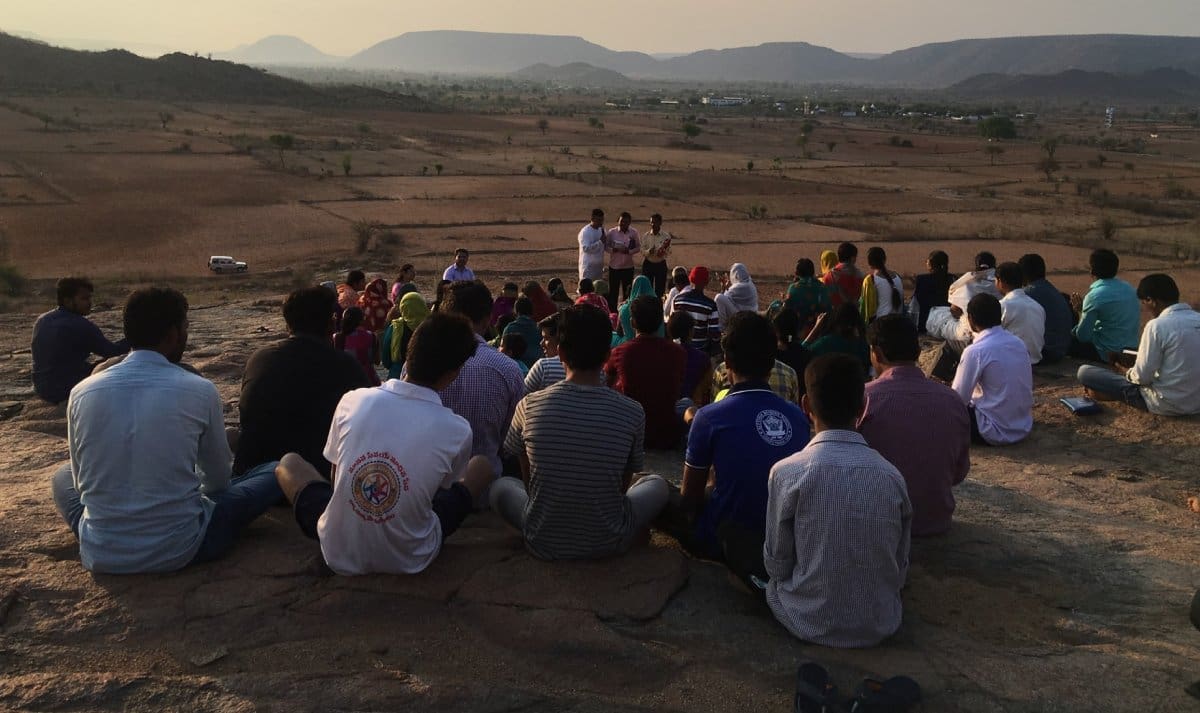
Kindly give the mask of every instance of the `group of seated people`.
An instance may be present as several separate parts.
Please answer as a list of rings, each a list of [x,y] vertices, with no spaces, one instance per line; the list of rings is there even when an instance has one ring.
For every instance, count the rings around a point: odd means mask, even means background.
[[[300,532],[317,540],[327,567],[342,575],[422,572],[438,555],[442,544],[472,513],[490,508],[520,533],[530,554],[548,560],[608,557],[628,551],[651,528],[676,539],[688,553],[726,563],[790,633],[809,642],[842,647],[870,646],[893,634],[900,623],[911,538],[946,533],[956,505],[952,489],[968,475],[971,440],[994,445],[1017,441],[1032,429],[1032,350],[1024,338],[1030,306],[1004,314],[1011,294],[1046,278],[1038,256],[993,267],[985,254],[960,282],[977,286],[955,316],[955,282],[946,283],[946,306],[916,284],[932,325],[940,306],[969,329],[949,387],[921,371],[917,310],[904,305],[902,281],[887,270],[882,248],[870,251],[871,275],[857,275],[854,246],[845,244],[820,279],[808,259],[797,266],[797,280],[766,316],[748,307],[723,316],[704,292],[711,276],[703,266],[671,276],[675,287],[663,298],[636,283],[616,312],[585,283],[573,303],[560,285],[508,285],[500,300],[478,279],[442,283],[433,305],[402,283],[383,314],[385,335],[371,335],[389,373],[379,386],[343,337],[348,300],[324,285],[296,290],[282,304],[290,337],[256,351],[246,364],[239,403],[240,429],[227,431],[216,387],[181,363],[188,336],[187,300],[175,289],[143,289],[130,294],[123,311],[125,343],[100,342],[83,324],[93,288],[83,280],[60,281],[59,309],[38,319],[34,343],[52,327],[88,337],[94,354],[133,350],[121,363],[73,383],[67,405],[70,458],[52,477],[53,501],[79,541],[82,564],[96,573],[166,572],[224,556],[246,525],[275,504],[291,503]],[[1197,402],[1200,378],[1180,379],[1200,358],[1200,323],[1166,275],[1150,275],[1135,295],[1154,314],[1123,384],[1102,368],[1084,366],[1079,375],[1091,391],[1160,412]],[[1076,340],[1111,332],[1108,308],[1118,291],[1099,273],[1073,332]],[[678,448],[686,455],[678,489],[661,475],[643,473],[646,448]],[[721,290],[752,283],[743,265],[735,264]],[[1091,339],[1098,356],[1107,356],[1114,342]]]

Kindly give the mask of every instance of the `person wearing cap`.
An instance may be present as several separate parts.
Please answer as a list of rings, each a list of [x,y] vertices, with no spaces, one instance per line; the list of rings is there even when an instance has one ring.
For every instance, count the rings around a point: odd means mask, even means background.
[[[673,303],[673,312],[687,312],[693,319],[694,323],[690,345],[712,356],[720,355],[720,343],[721,335],[718,310],[715,301],[703,293],[710,280],[710,273],[708,267],[698,266],[692,269],[689,275],[690,290],[678,294]]]

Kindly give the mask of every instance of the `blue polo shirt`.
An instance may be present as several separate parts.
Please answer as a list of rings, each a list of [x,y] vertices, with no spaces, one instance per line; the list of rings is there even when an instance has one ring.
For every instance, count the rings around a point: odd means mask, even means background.
[[[777,462],[803,449],[810,438],[810,426],[800,407],[777,396],[765,382],[743,382],[732,387],[724,399],[699,409],[689,431],[685,460],[689,467],[702,470],[715,469],[715,485],[697,522],[696,537],[701,547],[714,556],[720,555],[715,533],[719,523],[730,521],[757,530],[765,531],[769,471]]]
[[[1093,344],[1100,357],[1107,360],[1112,353],[1120,352],[1123,348],[1136,348],[1140,340],[1140,303],[1135,290],[1130,284],[1117,278],[1108,278],[1094,281],[1084,298],[1079,321],[1074,330],[1074,336],[1081,342]]]

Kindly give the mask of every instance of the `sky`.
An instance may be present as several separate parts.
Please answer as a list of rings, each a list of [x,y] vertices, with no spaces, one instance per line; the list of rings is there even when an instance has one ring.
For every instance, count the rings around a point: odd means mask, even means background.
[[[774,41],[803,41],[847,52],[886,52],[931,42],[968,38],[1020,35],[1106,33],[1200,35],[1200,12],[1196,0],[845,0],[535,0],[438,0],[432,3],[397,0],[119,0],[0,0],[0,30],[34,34],[49,39],[88,39],[198,53],[222,52],[273,34],[295,35],[329,54],[351,55],[373,44],[410,31],[446,29],[576,35],[611,49],[662,53],[753,45]]]

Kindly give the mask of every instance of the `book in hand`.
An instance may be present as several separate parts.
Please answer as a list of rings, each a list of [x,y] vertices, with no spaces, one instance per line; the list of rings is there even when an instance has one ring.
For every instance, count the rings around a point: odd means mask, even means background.
[[[1084,397],[1064,397],[1059,400],[1073,413],[1077,415],[1086,415],[1098,413],[1102,410],[1101,405],[1092,399]]]

